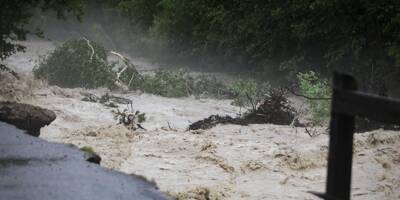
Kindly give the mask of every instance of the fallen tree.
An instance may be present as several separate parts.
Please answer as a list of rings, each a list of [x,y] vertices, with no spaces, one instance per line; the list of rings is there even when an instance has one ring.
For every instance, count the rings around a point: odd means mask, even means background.
[[[135,80],[141,80],[142,76],[138,72],[135,67],[128,58],[117,52],[113,51],[109,51],[100,45],[85,38],[80,38],[82,39],[70,40],[57,47],[54,51],[41,59],[33,71],[36,78],[47,80],[50,85],[56,85],[62,87],[73,88],[78,87],[91,88],[106,87],[112,89],[119,88],[127,91]],[[116,70],[117,67],[115,63],[108,62],[108,55],[113,55],[122,61],[124,66]]]

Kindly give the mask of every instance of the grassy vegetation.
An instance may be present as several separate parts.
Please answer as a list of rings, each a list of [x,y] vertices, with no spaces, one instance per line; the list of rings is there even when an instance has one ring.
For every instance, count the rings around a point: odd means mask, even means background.
[[[140,89],[145,92],[162,96],[169,97],[183,97],[187,96],[191,94],[191,86],[189,82],[190,80],[186,77],[184,73],[180,71],[176,72],[168,71],[158,71],[152,75],[145,75],[144,80]]]

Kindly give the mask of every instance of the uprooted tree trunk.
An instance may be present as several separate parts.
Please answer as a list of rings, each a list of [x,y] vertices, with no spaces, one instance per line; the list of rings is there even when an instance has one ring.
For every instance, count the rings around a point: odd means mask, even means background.
[[[189,130],[206,129],[212,128],[218,124],[236,124],[240,125],[257,124],[262,124],[269,123],[281,125],[290,125],[295,119],[295,109],[290,106],[286,97],[284,90],[280,89],[271,89],[265,97],[263,101],[259,102],[257,105],[242,116],[241,117],[233,118],[229,116],[224,116],[212,115],[205,119],[193,123],[189,126]]]

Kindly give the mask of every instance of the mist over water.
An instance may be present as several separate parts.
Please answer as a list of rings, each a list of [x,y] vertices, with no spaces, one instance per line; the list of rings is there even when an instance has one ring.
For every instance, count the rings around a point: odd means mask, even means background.
[[[87,7],[80,21],[76,17],[67,14],[65,20],[57,18],[55,13],[49,12],[37,12],[28,26],[31,30],[41,29],[43,31],[44,39],[56,44],[61,44],[67,40],[86,38],[103,46],[108,50],[116,51],[121,53],[130,58],[133,63],[142,71],[163,68],[178,69],[183,68],[202,73],[210,72],[237,75],[243,78],[260,78],[266,81],[266,77],[256,77],[261,75],[253,70],[256,70],[248,67],[252,65],[242,62],[237,62],[236,59],[228,59],[213,53],[198,55],[188,55],[188,56],[170,51],[162,47],[162,42],[148,36],[149,30],[145,30],[132,22],[126,16],[115,10],[103,6],[95,2],[91,2]],[[43,40],[31,34],[30,40]],[[269,81],[273,82],[274,74],[267,77]]]

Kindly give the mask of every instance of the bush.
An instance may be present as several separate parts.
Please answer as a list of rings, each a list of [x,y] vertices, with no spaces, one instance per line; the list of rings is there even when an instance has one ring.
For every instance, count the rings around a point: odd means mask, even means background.
[[[270,88],[269,91],[266,91],[266,95],[264,95],[262,100],[258,101],[258,104],[256,108],[244,114],[244,119],[249,123],[269,123],[283,125],[287,125],[291,124],[295,116],[295,110],[290,104],[286,96],[285,90],[280,88],[276,89],[274,88]]]
[[[297,77],[300,85],[300,89],[303,94],[308,97],[315,98],[331,98],[331,89],[326,79],[322,79],[319,75],[312,71],[304,73],[298,73]],[[312,118],[313,122],[320,125],[325,122],[329,118],[330,112],[330,100],[313,100],[309,99],[308,101],[312,114]]]
[[[254,80],[250,79],[246,80],[240,80],[235,82],[231,84],[228,88],[233,94],[234,95],[234,99],[233,104],[242,107],[252,105],[255,98],[256,98],[257,88],[257,84]]]
[[[113,66],[107,63],[107,53],[105,48],[93,42],[90,43],[94,50],[94,54],[92,56],[92,50],[84,39],[78,40],[71,40],[64,43],[47,56],[39,60],[39,64],[33,70],[35,77],[38,78],[47,80],[50,85],[54,85],[71,88],[78,87],[92,88],[103,87],[107,87],[111,88],[115,87],[114,82],[114,73],[112,70]]]
[[[243,107],[247,106],[251,106],[254,111],[256,108],[257,103],[264,99],[265,94],[269,91],[270,87],[267,83],[258,84],[255,80],[251,79],[246,79],[248,80],[239,80],[233,83],[229,86],[228,87],[229,91],[232,93],[233,97],[233,105]]]
[[[215,76],[203,75],[196,77],[191,76],[183,71],[172,71],[160,70],[153,74],[143,75],[143,81],[139,81],[136,88],[145,92],[162,96],[171,97],[183,97],[187,96],[194,95],[198,97],[204,96],[218,98],[225,98],[232,97],[232,92],[227,89],[226,85],[219,81],[217,79]],[[136,80],[135,83],[131,85],[135,86]]]
[[[147,75],[143,76],[143,81],[140,89],[145,92],[162,96],[169,97],[182,97],[190,95],[190,85],[191,85],[188,81],[188,79],[182,71],[177,72],[167,71],[158,71],[153,75]]]
[[[191,83],[191,93],[197,96],[204,96],[216,98],[227,98],[232,97],[232,92],[230,92],[224,84],[217,79],[217,77],[208,75],[201,75],[195,78],[189,77],[190,78],[189,83]]]

